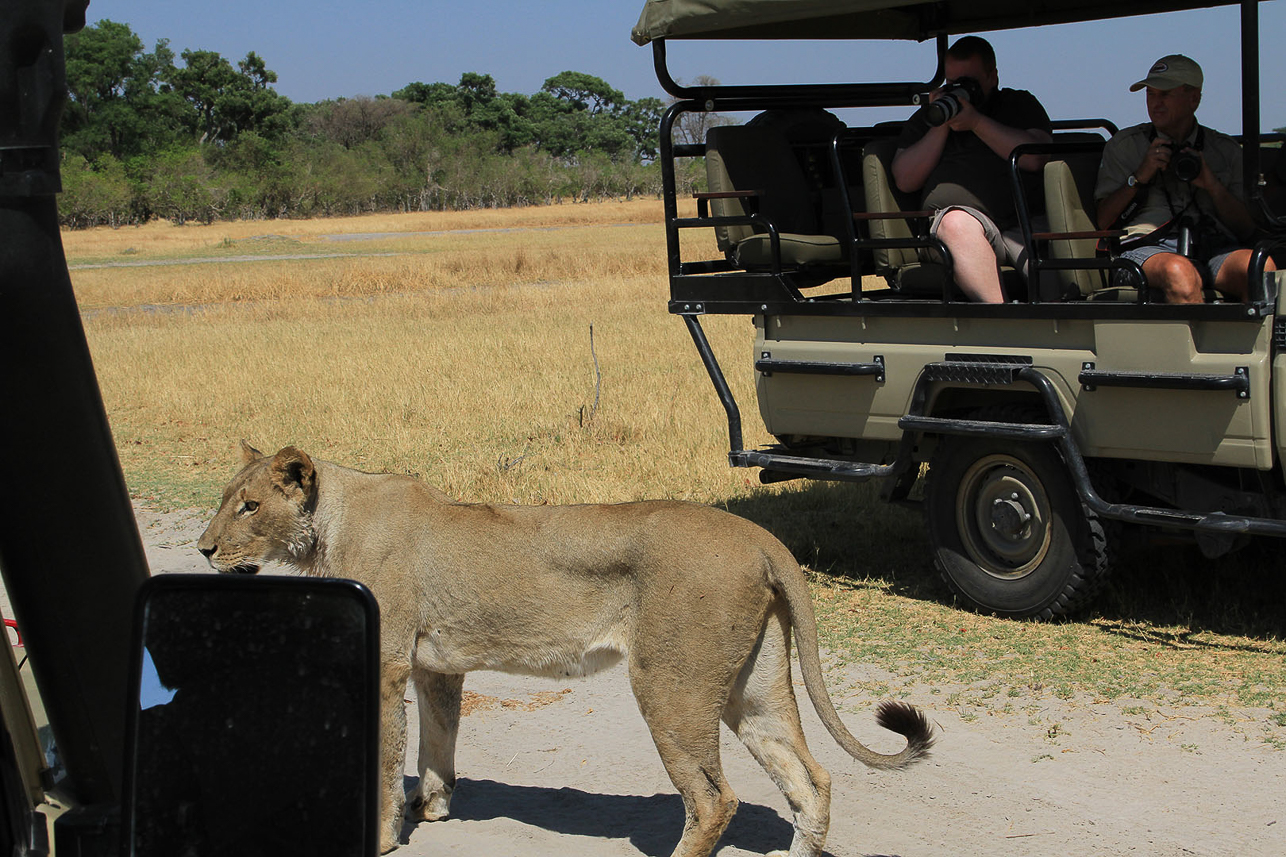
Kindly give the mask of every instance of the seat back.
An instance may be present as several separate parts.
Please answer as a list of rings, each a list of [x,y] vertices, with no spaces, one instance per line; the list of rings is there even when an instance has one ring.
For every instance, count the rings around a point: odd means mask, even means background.
[[[705,157],[708,185],[711,192],[756,191],[760,194],[755,202],[745,202],[740,199],[711,199],[711,214],[715,216],[742,216],[755,211],[774,224],[779,232],[811,234],[818,232],[818,222],[805,176],[781,131],[775,127],[717,126],[707,132]],[[715,226],[716,239],[720,250],[726,252],[734,250],[738,243],[756,233],[752,226]]]
[[[1052,159],[1045,165],[1043,177],[1046,209],[1051,232],[1082,232],[1096,230],[1094,192],[1102,152],[1079,152]],[[1079,294],[1086,297],[1108,286],[1104,271],[1088,269],[1045,271],[1044,276],[1054,278],[1057,285],[1055,291],[1060,294]],[[1095,258],[1097,239],[1058,239],[1049,242],[1048,257],[1056,259]],[[1082,135],[1059,135],[1058,141],[1075,140]],[[1085,139],[1102,140],[1098,135],[1089,135]]]
[[[897,137],[885,137],[872,140],[863,149],[862,178],[866,212],[896,212],[913,211],[919,208],[917,194],[903,193],[897,189],[892,177],[891,164],[897,149]],[[876,272],[886,276],[900,269],[918,262],[918,251],[914,248],[874,249],[874,265]],[[867,222],[870,239],[908,239],[914,237],[911,225],[905,218],[873,219]]]

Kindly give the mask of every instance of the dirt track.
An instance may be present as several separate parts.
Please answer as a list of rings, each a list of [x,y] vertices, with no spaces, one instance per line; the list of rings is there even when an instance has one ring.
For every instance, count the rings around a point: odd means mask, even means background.
[[[1261,743],[1259,723],[1272,712],[1261,710],[1210,711],[1183,707],[1142,714],[1125,700],[1106,704],[1051,698],[1039,700],[1039,715],[1002,712],[1003,698],[994,709],[966,719],[946,706],[946,694],[924,685],[909,700],[926,708],[939,730],[939,743],[929,761],[902,773],[871,773],[847,757],[831,740],[805,700],[801,706],[811,749],[833,777],[832,825],[826,852],[837,857],[868,855],[1147,855],[1272,856],[1286,855],[1286,752]],[[405,828],[401,855],[465,854],[498,857],[668,855],[680,836],[683,808],[664,772],[630,693],[624,669],[620,668],[570,683],[476,672],[465,681],[468,696],[457,756],[459,779],[451,820]],[[736,857],[790,847],[790,814],[784,799],[736,739],[724,730],[724,766],[742,805],[718,849],[718,857]],[[205,567],[193,544],[204,523],[194,515],[139,512],[140,527],[153,571],[201,571]],[[836,694],[836,702],[854,734],[879,751],[895,751],[900,740],[874,726],[871,698]],[[831,671],[831,687],[847,685],[843,669]],[[408,786],[416,775],[413,758],[405,768]]]

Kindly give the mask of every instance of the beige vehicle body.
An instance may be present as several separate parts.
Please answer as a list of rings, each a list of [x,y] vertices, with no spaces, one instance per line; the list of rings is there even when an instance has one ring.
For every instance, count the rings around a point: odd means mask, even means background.
[[[882,480],[884,499],[922,505],[935,562],[962,604],[1001,615],[1051,618],[1085,605],[1107,576],[1122,526],[1143,525],[1192,538],[1208,556],[1226,553],[1256,535],[1286,537],[1286,430],[1286,323],[1281,322],[1286,275],[1270,269],[1286,261],[1286,212],[1273,208],[1263,187],[1281,149],[1259,133],[1257,0],[1102,5],[1088,0],[1043,4],[1038,12],[1016,0],[954,5],[890,0],[745,4],[656,0],[647,4],[633,37],[653,45],[659,79],[677,100],[661,124],[672,313],[683,317],[728,416],[731,465],[761,468],[760,479]],[[894,189],[888,173],[901,123],[858,124],[851,108],[916,104],[941,82],[949,35],[1222,5],[1241,7],[1244,183],[1259,228],[1248,270],[1251,294],[1244,304],[1211,292],[1205,305],[1163,304],[1138,267],[1115,252],[1116,235],[1095,227],[1093,188],[1103,145],[1117,128],[1105,120],[1056,120],[1052,143],[1019,145],[1010,156],[1012,191],[1032,272],[1026,279],[1002,269],[1009,303],[984,305],[966,302],[953,281],[950,253],[924,230],[930,215]],[[665,42],[677,39],[842,38],[938,40],[938,70],[924,83],[684,87],[668,74]],[[762,449],[744,448],[740,409],[701,328],[703,314],[745,314],[754,318],[753,363],[759,416],[778,444]],[[684,111],[748,115],[745,125],[711,129],[704,145],[674,143],[673,126]],[[709,189],[697,193],[697,217],[678,216],[674,160],[702,158]],[[1050,231],[1042,233],[1016,164],[1027,153],[1049,158],[1040,175]],[[723,258],[689,258],[698,242],[680,243],[681,232],[712,234]]]
[[[1081,452],[1086,457],[1212,465],[1267,471],[1280,465],[1284,440],[1279,429],[1286,376],[1273,368],[1286,369],[1286,355],[1272,353],[1273,315],[1248,320],[1204,321],[1129,319],[987,319],[880,317],[756,317],[755,354],[783,360],[866,363],[881,357],[886,367],[884,380],[757,372],[758,404],[765,425],[773,435],[846,437],[894,443],[903,438],[899,420],[911,410],[916,382],[926,365],[960,356],[988,355],[1027,362],[1051,380]],[[929,386],[928,414],[952,412],[971,403],[1036,399],[1037,391],[1028,384],[1002,385],[943,380]],[[1079,380],[1089,365],[1100,372],[1246,378],[1245,391],[1231,383],[1223,390],[1097,386]]]

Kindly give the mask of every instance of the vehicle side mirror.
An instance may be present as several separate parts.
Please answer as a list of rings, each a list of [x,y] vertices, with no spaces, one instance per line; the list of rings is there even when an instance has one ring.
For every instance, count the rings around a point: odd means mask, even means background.
[[[305,854],[332,857],[378,853],[378,610],[370,591],[354,581],[294,577],[168,574],[150,578],[142,589],[136,611],[132,672],[138,705],[129,714],[122,814],[123,854],[135,857],[172,857],[179,854],[246,855]]]

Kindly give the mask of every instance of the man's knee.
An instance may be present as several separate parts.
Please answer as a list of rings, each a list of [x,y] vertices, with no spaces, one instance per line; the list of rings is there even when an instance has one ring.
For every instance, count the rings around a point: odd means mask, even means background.
[[[1202,281],[1200,273],[1188,259],[1180,255],[1172,253],[1159,253],[1146,260],[1143,267],[1149,286],[1162,290],[1169,302],[1193,302],[1202,300]]]
[[[1243,249],[1230,254],[1220,267],[1215,277],[1215,288],[1219,291],[1240,300],[1247,300],[1249,291],[1249,270],[1253,250]],[[1274,260],[1270,257],[1265,260],[1264,273],[1271,273],[1278,270]]]
[[[985,241],[985,233],[982,225],[977,219],[967,212],[958,209],[948,211],[942,216],[938,224],[936,234],[945,243],[949,245],[964,241]]]

